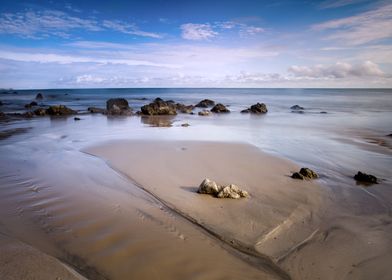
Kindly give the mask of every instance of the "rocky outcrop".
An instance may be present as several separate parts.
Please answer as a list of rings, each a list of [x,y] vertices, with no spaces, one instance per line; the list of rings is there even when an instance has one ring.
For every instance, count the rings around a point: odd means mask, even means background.
[[[36,106],[38,106],[37,102],[33,101],[30,103],[25,105],[24,107],[26,108],[30,108]]]
[[[42,100],[43,98],[43,94],[42,93],[38,93],[35,98],[37,100]]]
[[[268,110],[265,104],[263,103],[258,103],[253,105],[249,108],[241,111],[241,113],[247,113],[260,114],[264,114],[268,112]]]
[[[132,114],[132,112],[131,108],[130,108],[127,100],[123,98],[113,98],[106,101],[106,109],[107,109],[106,113],[109,115],[121,115],[128,116]]]
[[[219,103],[215,105],[211,110],[211,112],[218,113],[228,113],[231,111],[227,109],[226,106],[222,105],[224,104]]]
[[[203,111],[199,111],[198,114],[198,115],[203,116],[209,116],[211,114],[210,111],[206,110],[201,110]]]
[[[46,114],[46,109],[42,108],[37,108],[39,109],[34,110],[34,114],[37,116],[45,116]]]
[[[176,115],[177,113],[177,109],[175,104],[171,102],[167,102],[163,100],[160,98],[156,98],[153,102],[147,105],[142,106],[141,109],[142,114],[147,115]]]
[[[211,107],[215,105],[215,102],[213,100],[205,99],[199,102],[199,103],[195,105],[195,107],[206,108]]]
[[[292,174],[291,178],[296,179],[304,180],[309,180],[318,178],[318,177],[317,173],[312,170],[308,168],[301,168],[299,172],[296,172]]]
[[[191,114],[194,108],[194,106],[192,105],[186,105],[179,103],[177,103],[176,106],[176,110],[181,113],[187,114]]]
[[[363,173],[360,171],[358,171],[358,172],[354,177],[355,180],[361,182],[367,183],[376,184],[378,183],[377,178],[376,176],[369,174]]]
[[[45,111],[47,115],[56,116],[61,116],[72,115],[77,114],[77,112],[63,105],[53,105],[55,106],[51,106]]]
[[[106,110],[101,108],[93,107],[88,107],[88,109],[87,109],[90,113],[95,114],[97,113],[106,114]]]
[[[298,105],[294,105],[289,108],[292,110],[304,110],[304,108]]]
[[[249,197],[249,193],[241,189],[237,186],[233,184],[231,184],[227,186],[221,186],[219,185],[215,182],[206,178],[203,181],[200,185],[198,191],[198,193],[203,194],[208,194],[214,196],[218,198],[228,198],[237,199],[243,197]]]

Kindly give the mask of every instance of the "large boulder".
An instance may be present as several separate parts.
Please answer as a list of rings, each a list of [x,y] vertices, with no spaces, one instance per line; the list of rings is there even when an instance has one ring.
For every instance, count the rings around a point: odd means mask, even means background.
[[[230,111],[230,110],[226,108],[227,107],[220,103],[216,104],[211,110],[211,112],[218,113],[229,113]]]
[[[215,105],[215,102],[213,100],[205,99],[199,102],[199,103],[195,105],[195,107],[206,108],[211,107]]]
[[[253,105],[249,108],[241,111],[241,113],[248,113],[259,114],[263,114],[268,112],[268,110],[265,104],[263,103],[258,103]]]
[[[198,191],[198,193],[205,194],[209,194],[218,198],[226,198],[237,199],[243,197],[249,197],[249,193],[241,189],[237,186],[233,184],[227,185],[228,186],[223,186],[219,185],[215,182],[206,178],[203,181],[200,185]]]
[[[177,113],[177,109],[175,104],[174,103],[165,101],[160,98],[156,98],[152,103],[142,106],[141,109],[142,114],[147,115],[176,115]]]
[[[367,183],[376,184],[378,183],[377,178],[376,176],[369,174],[363,173],[360,171],[358,171],[358,172],[354,177],[355,180],[361,182]]]
[[[318,178],[318,177],[317,173],[312,170],[308,168],[301,168],[299,172],[294,172],[291,177],[291,178],[296,179],[304,180],[309,180]]]
[[[127,100],[123,98],[113,98],[108,100],[107,99],[106,106],[107,112],[105,112],[109,115],[130,115],[133,113],[132,112],[131,108],[130,108]]]
[[[55,106],[51,106],[47,109],[46,110],[46,114],[53,116],[61,116],[72,115],[77,114],[77,112],[63,105],[53,105]]]

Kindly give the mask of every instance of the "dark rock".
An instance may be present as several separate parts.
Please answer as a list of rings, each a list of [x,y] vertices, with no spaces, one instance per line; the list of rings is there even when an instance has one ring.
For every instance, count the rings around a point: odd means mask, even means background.
[[[209,116],[211,114],[210,111],[206,110],[201,110],[203,111],[199,111],[198,114],[198,115],[203,116]]]
[[[189,127],[191,125],[187,123],[184,123],[180,125],[183,127]]]
[[[34,114],[37,116],[45,116],[46,114],[46,110],[43,108],[39,108],[35,110],[34,109]]]
[[[392,133],[386,136],[391,137],[392,137]]]
[[[0,106],[4,105],[3,104],[2,100],[1,102],[0,100]]]
[[[327,114],[327,112],[325,111],[321,111],[320,114]]]
[[[166,100],[167,103],[170,103],[175,104],[175,101],[173,100]]]
[[[355,180],[361,182],[376,184],[378,183],[377,179],[378,178],[373,175],[368,174],[358,171],[358,172],[354,177]]]
[[[246,109],[245,109],[240,112],[242,113],[250,113],[250,108]]]
[[[215,105],[215,102],[213,100],[205,99],[201,101],[196,105],[194,106],[196,107],[207,108]]]
[[[106,103],[107,114],[110,115],[130,115],[133,113],[132,112],[131,108],[130,108],[127,100],[123,98],[112,98],[114,99],[109,99]]]
[[[304,114],[305,112],[301,110],[294,110],[290,112],[293,112],[291,113]]]
[[[163,101],[161,98],[156,98],[153,102],[147,105],[142,106],[141,108],[141,112],[145,115],[175,115],[177,114],[176,109],[176,105],[170,102]]]
[[[292,110],[304,110],[304,108],[298,105],[295,105],[289,108]]]
[[[5,118],[6,117],[5,113],[1,112],[0,113],[0,118]]]
[[[30,108],[34,106],[38,106],[37,102],[33,101],[30,103],[25,105],[24,107],[26,108]]]
[[[77,117],[74,117],[74,121],[80,121],[81,119]]]
[[[180,113],[189,114],[193,112],[191,111],[195,108],[194,107],[193,105],[186,105],[179,103],[177,103],[176,106],[177,111],[179,111]]]
[[[92,107],[88,107],[88,109],[87,110],[91,113],[93,114],[98,113],[105,114],[106,112],[106,110],[101,108]]]
[[[263,103],[258,103],[253,105],[249,108],[251,113],[256,114],[263,114],[268,112],[268,110],[265,104]]]
[[[35,98],[37,100],[42,100],[43,98],[43,97],[42,93],[38,93]]]
[[[159,98],[156,98],[152,101],[155,102],[164,102],[164,100],[158,97]]]
[[[47,109],[46,110],[46,114],[53,116],[61,116],[77,114],[77,112],[63,105],[53,105],[55,106],[51,106]]]
[[[305,179],[310,180],[310,179],[314,179],[318,178],[318,177],[317,173],[312,170],[308,168],[301,168],[299,172],[297,172],[293,173],[291,177],[294,179],[301,179],[301,180]]]
[[[211,110],[211,112],[218,113],[228,113],[231,111],[227,109],[223,104],[219,103],[215,105]]]

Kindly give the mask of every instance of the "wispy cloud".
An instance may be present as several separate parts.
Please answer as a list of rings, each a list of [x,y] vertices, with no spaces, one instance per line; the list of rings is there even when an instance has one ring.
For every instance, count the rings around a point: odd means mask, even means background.
[[[327,1],[323,1],[319,4],[319,8],[322,9],[326,9],[337,8],[351,5],[369,1],[370,0],[325,0]]]
[[[162,35],[156,33],[143,31],[138,28],[135,24],[131,24],[116,20],[104,20],[102,24],[105,28],[120,32],[126,34],[141,36],[145,37],[158,38],[162,38]]]
[[[51,10],[46,10],[44,11],[32,11],[13,13],[4,13],[0,15],[0,33],[7,34],[12,34],[27,38],[41,39],[49,36],[53,36],[67,38],[71,37],[71,32],[75,30],[79,30],[95,32],[110,30],[127,34],[145,37],[158,38],[163,37],[159,34],[140,30],[135,24],[118,21],[106,20],[100,21],[90,18],[87,19],[69,15],[69,14],[61,11]]]
[[[349,45],[359,45],[379,40],[392,38],[392,4],[388,4],[379,7],[373,10],[349,17],[328,21],[311,26],[314,31],[331,31],[332,34],[327,35],[326,39],[334,40],[338,40],[343,43]]]
[[[352,65],[348,63],[339,62],[334,65],[330,65],[328,66],[324,65],[308,66],[292,66],[287,70],[292,74],[297,77],[309,78],[334,79],[338,79],[354,77],[382,77],[386,74],[380,69],[378,65],[370,61],[367,61],[363,63],[358,65]]]
[[[210,24],[200,24],[188,23],[186,24],[182,24],[180,28],[181,28],[182,32],[182,38],[189,40],[206,40],[214,37],[219,34],[213,30]]]

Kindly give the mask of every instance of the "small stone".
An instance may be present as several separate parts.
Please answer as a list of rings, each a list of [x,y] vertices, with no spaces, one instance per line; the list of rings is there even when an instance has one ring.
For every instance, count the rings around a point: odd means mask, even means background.
[[[298,105],[293,105],[293,106],[289,108],[292,110],[304,110],[304,108]]]
[[[203,116],[209,116],[211,114],[210,111],[206,110],[201,110],[203,111],[198,112],[198,115]]]
[[[291,178],[296,179],[304,180],[304,176],[302,175],[298,172],[294,172],[291,177]]]
[[[74,121],[80,121],[81,119],[77,117],[74,117]]]
[[[200,185],[198,191],[198,193],[204,194],[208,194],[217,195],[222,188],[216,184],[217,183],[207,178],[203,180],[203,181]]]
[[[187,123],[184,123],[180,125],[183,127],[189,127],[191,125]]]
[[[363,173],[361,171],[357,171],[359,172],[354,176],[354,179],[360,182],[370,183],[372,184],[376,184],[378,183],[377,179],[374,175]]]
[[[327,114],[327,112],[325,111],[321,111],[320,114]]]

